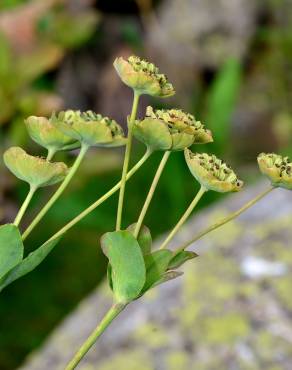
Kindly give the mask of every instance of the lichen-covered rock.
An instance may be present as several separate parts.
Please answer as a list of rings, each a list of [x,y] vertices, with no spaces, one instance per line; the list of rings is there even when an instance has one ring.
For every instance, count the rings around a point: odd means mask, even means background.
[[[105,333],[79,366],[79,370],[215,370],[219,369],[230,370],[290,370],[292,359],[292,302],[291,293],[292,279],[291,275],[292,267],[292,193],[282,189],[276,189],[263,200],[236,220],[215,231],[192,247],[201,257],[187,263],[184,268],[184,276],[150,291],[145,297],[129,306]],[[108,288],[102,286],[81,303],[79,307],[58,327],[40,350],[29,357],[21,370],[63,370],[66,363],[100,319],[111,303],[111,299]],[[238,208],[262,189],[263,184],[232,196],[202,213],[195,219],[190,221],[172,244],[186,240],[203,227],[229,212]]]

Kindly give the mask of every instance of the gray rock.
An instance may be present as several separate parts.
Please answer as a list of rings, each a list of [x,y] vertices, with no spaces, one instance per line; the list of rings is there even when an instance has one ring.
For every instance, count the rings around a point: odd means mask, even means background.
[[[184,275],[151,291],[143,298],[128,306],[90,351],[78,368],[85,370],[185,370],[189,369],[202,370],[222,369],[227,370],[290,370],[292,361],[292,324],[291,320],[292,308],[291,290],[292,280],[292,251],[291,247],[292,233],[292,192],[279,189],[274,191],[237,219],[206,236],[191,247],[201,256],[187,263],[184,267]],[[20,370],[61,370],[80,345],[97,324],[111,304],[111,296],[108,288],[104,284],[82,302],[79,306],[50,336],[42,348],[29,356]],[[261,184],[237,194],[229,196],[219,203],[205,210],[191,220],[178,235],[172,246],[186,240],[200,230],[232,210],[235,210],[262,190],[267,184]],[[241,267],[249,261],[260,261],[260,274],[249,274]]]

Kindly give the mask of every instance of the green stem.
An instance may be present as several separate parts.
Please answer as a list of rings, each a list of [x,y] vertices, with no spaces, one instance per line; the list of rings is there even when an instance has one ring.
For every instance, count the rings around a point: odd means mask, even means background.
[[[87,145],[82,145],[79,154],[76,159],[73,165],[70,169],[67,175],[62,183],[57,190],[49,200],[47,204],[45,205],[22,235],[22,240],[25,240],[27,237],[38,224],[65,190],[69,183],[72,179],[80,165],[85,155],[89,148]]]
[[[269,193],[275,188],[271,187],[266,190],[258,195],[253,199],[247,203],[242,207],[238,210],[228,216],[224,218],[223,218],[207,228],[202,231],[193,238],[176,249],[175,252],[179,252],[183,250],[204,236],[210,232],[216,229],[232,220],[251,207]]]
[[[138,219],[134,232],[134,237],[137,238],[145,216],[148,209],[158,183],[164,168],[171,153],[170,151],[166,151],[163,156],[157,170],[150,188],[144,204]]]
[[[86,340],[72,359],[66,367],[65,370],[71,370],[75,369],[80,362],[101,335],[107,328],[116,317],[124,310],[125,306],[124,304],[115,304],[107,313],[99,324]]]
[[[121,181],[120,181],[111,189],[105,194],[87,208],[77,216],[68,223],[50,238],[48,241],[51,241],[56,238],[59,237],[65,233],[74,226],[80,221],[94,210],[117,191],[119,190],[121,185]],[[147,150],[144,155],[128,173],[125,180],[129,180],[135,173],[146,161],[148,159],[152,152],[149,150]]]
[[[19,226],[20,222],[24,215],[31,200],[33,196],[37,189],[37,187],[30,186],[30,189],[27,195],[27,196],[24,201],[14,221],[14,225],[17,226]]]
[[[123,205],[125,190],[126,181],[126,177],[128,169],[130,157],[132,144],[132,139],[133,133],[132,131],[134,122],[136,118],[137,111],[139,100],[140,94],[136,91],[134,89],[134,96],[131,115],[130,118],[128,125],[128,138],[126,147],[123,167],[121,180],[121,184],[119,196],[118,205],[116,224],[116,231],[120,230],[121,226],[122,219]]]
[[[162,244],[160,248],[161,249],[166,248],[166,247],[173,238],[178,231],[185,222],[190,215],[193,210],[201,198],[207,190],[207,189],[202,186],[201,187],[200,189],[193,200],[179,221],[176,225]]]
[[[51,148],[49,149],[48,150],[47,156],[46,159],[47,161],[51,161],[51,160],[55,154],[56,152],[56,150],[52,148]]]

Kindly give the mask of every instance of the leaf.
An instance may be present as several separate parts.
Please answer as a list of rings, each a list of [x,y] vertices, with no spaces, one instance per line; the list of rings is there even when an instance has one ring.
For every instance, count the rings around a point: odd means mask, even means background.
[[[180,271],[176,271],[170,270],[163,275],[161,279],[156,282],[154,286],[157,286],[166,282],[174,279],[178,277],[183,275],[184,273]]]
[[[152,239],[150,231],[148,227],[144,225],[142,225],[139,232],[137,239],[138,242],[142,250],[143,255],[145,255],[151,253],[152,243]],[[127,230],[131,232],[131,234],[134,234],[135,226],[136,228],[136,223],[135,223],[128,226]]]
[[[8,285],[14,281],[30,272],[34,269],[43,261],[56,245],[62,237],[57,238],[45,243],[37,249],[31,253],[13,268],[0,280],[0,291]]]
[[[107,270],[107,277],[108,283],[110,287],[110,288],[113,292],[113,288],[112,273],[112,268],[110,264],[111,263],[108,263]]]
[[[9,270],[15,266],[22,260],[23,256],[23,245],[20,233],[18,229],[15,225],[11,224],[7,224],[0,227],[0,278],[6,274]]]
[[[177,268],[184,264],[184,263],[188,260],[198,257],[198,254],[194,253],[196,252],[186,251],[182,251],[178,253],[174,255],[174,256],[170,261],[169,266],[168,264],[168,269],[172,270]]]
[[[147,255],[144,257],[145,261],[146,271],[146,281],[142,291],[143,293],[150,289],[157,281],[161,279],[166,270],[173,255],[173,254],[170,250],[164,249],[165,250],[160,250],[156,251],[151,254]]]
[[[146,271],[141,249],[137,241],[129,231],[118,231],[116,232],[109,232],[103,235],[101,239],[101,246],[104,253],[108,258],[112,269],[112,273],[111,275],[113,286],[113,290],[115,297],[119,303],[128,303],[138,297],[145,283]]]

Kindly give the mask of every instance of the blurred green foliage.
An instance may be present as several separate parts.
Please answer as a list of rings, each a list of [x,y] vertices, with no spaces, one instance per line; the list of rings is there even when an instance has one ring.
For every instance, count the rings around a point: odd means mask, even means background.
[[[219,155],[224,155],[228,149],[232,150],[231,131],[232,115],[234,111],[241,85],[242,71],[241,64],[238,60],[232,59],[228,59],[217,73],[214,80],[211,85],[207,94],[206,111],[204,122],[208,128],[213,132],[214,142],[212,149],[215,152]]]

